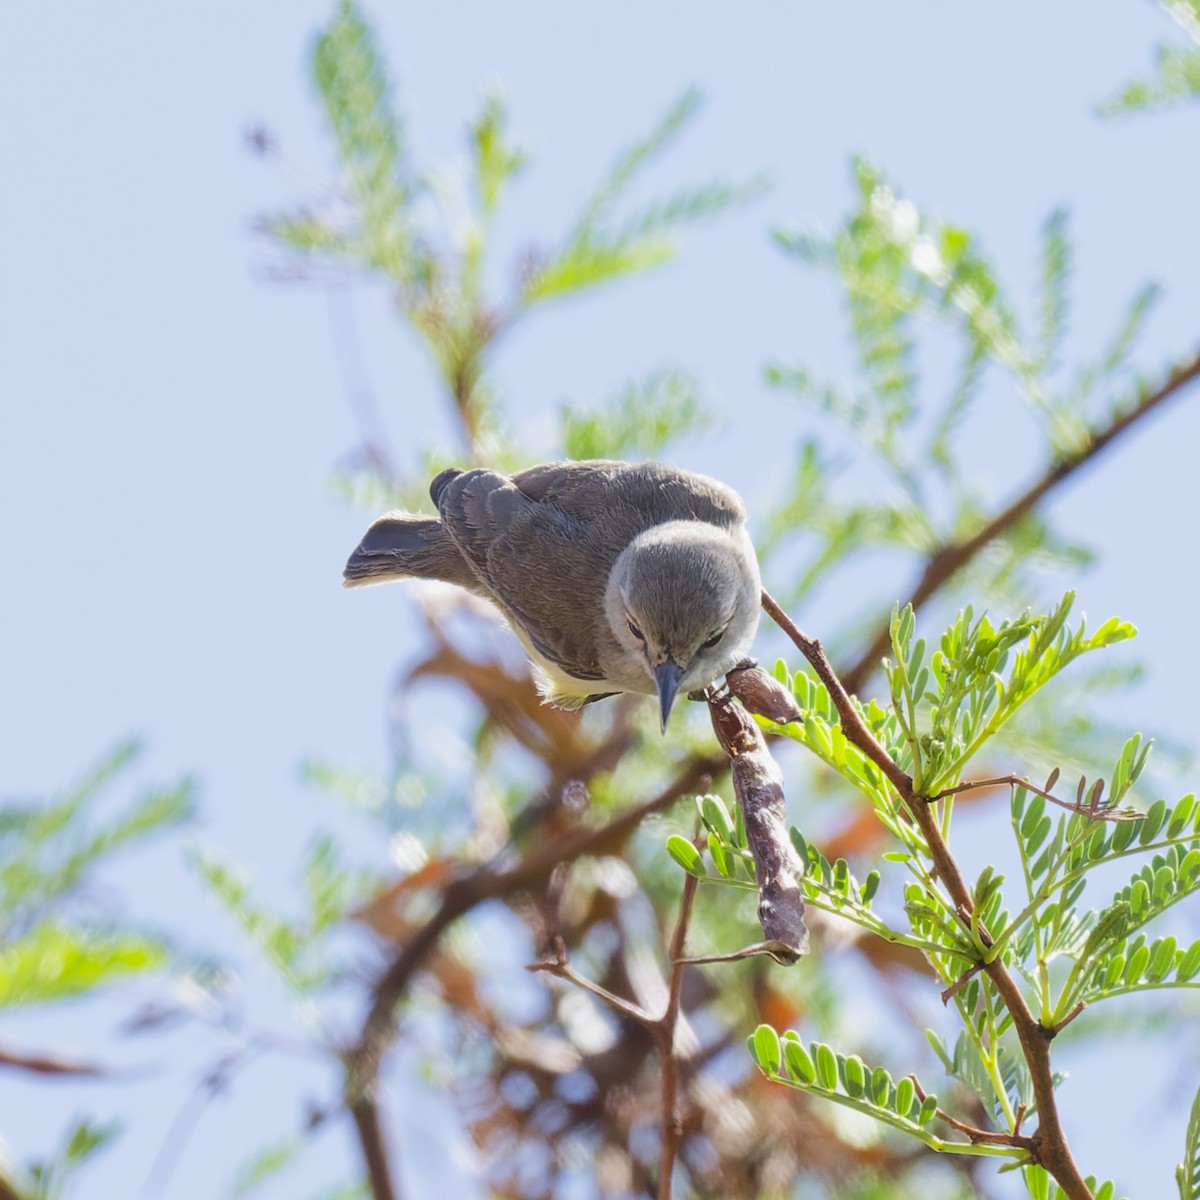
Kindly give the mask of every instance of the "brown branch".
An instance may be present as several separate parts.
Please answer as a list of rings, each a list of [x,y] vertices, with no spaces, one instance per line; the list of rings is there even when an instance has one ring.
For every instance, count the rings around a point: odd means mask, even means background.
[[[932,862],[964,925],[970,924],[973,907],[970,890],[945,842],[931,803],[913,792],[911,779],[899,768],[871,734],[828,661],[818,641],[803,634],[765,591],[762,605],[804,655],[827,688],[839,715],[844,735],[882,770],[905,804],[927,845]],[[981,965],[1009,1011],[1029,1069],[1039,1117],[1037,1131],[1027,1140],[1030,1154],[1056,1181],[1070,1200],[1095,1200],[1072,1157],[1057,1109],[1049,1049],[1055,1031],[1037,1022],[1015,980],[1000,956]],[[978,927],[985,944],[992,941],[982,922]],[[1200,359],[1196,362],[1196,373],[1200,373]]]
[[[395,1193],[380,1139],[376,1140],[379,1120],[375,1089],[383,1057],[394,1035],[394,1012],[413,979],[449,927],[474,908],[486,902],[544,885],[556,867],[584,856],[602,854],[621,844],[645,818],[665,810],[723,767],[724,756],[696,757],[684,766],[673,782],[653,799],[596,828],[577,829],[534,850],[514,866],[500,871],[490,862],[464,870],[447,884],[435,913],[397,953],[375,985],[373,1001],[354,1044],[345,1055],[344,1102],[353,1116],[367,1164],[376,1163],[378,1178],[372,1173],[373,1200],[393,1200]]]
[[[577,972],[571,967],[560,942],[556,956],[528,964],[527,971],[550,974],[567,982],[594,996],[626,1018],[652,1030],[657,1019],[638,1005],[621,997]]]
[[[397,1200],[398,1193],[394,1184],[377,1105],[372,1091],[359,1095],[350,1107],[364,1160],[371,1194],[373,1200]]]
[[[670,966],[667,1005],[655,1028],[659,1038],[662,1067],[661,1102],[661,1145],[658,1190],[658,1200],[670,1200],[672,1176],[682,1133],[681,1117],[678,1106],[678,1061],[675,1049],[675,1035],[681,1008],[682,982],[684,966],[683,951],[699,879],[689,874],[685,878],[680,910],[668,951]]]
[[[928,560],[918,581],[906,601],[916,610],[991,542],[1004,535],[1033,510],[1051,491],[1093,460],[1115,440],[1200,376],[1200,357],[1200,353],[1171,372],[1163,383],[1101,429],[1092,433],[1083,447],[1073,455],[1052,464],[1036,482],[971,536],[938,549]],[[890,645],[889,621],[884,620],[867,648],[855,663],[844,672],[844,685],[852,694],[860,691]]]
[[[1048,790],[1031,783],[1028,779],[1009,774],[1002,776],[964,782],[944,789],[928,799],[932,802],[967,791],[996,786],[1021,787],[1074,814],[1088,817],[1095,820],[1119,822],[1131,822],[1139,819],[1145,815],[1134,809],[1094,803],[1083,804],[1078,801],[1065,800],[1055,796]]]
[[[818,639],[808,639],[765,589],[762,594],[762,607],[805,656],[826,688],[838,712],[842,728],[846,735],[883,773],[901,795],[912,796],[912,780],[895,762],[874,737],[859,715],[846,689],[833,670]]]
[[[1050,1037],[1055,1036],[1080,1015],[1087,1006],[1087,1000],[1080,1000],[1076,1004],[1062,1019],[1054,1025],[1050,1031]]]
[[[60,1057],[56,1055],[32,1054],[0,1048],[0,1067],[9,1067],[40,1075],[86,1077],[111,1077],[117,1074],[115,1070],[102,1064]]]
[[[675,1034],[681,1007],[683,968],[689,962],[682,955],[699,879],[689,874],[685,878],[680,910],[668,949],[669,972],[667,1000],[662,1014],[656,1018],[638,1005],[621,997],[573,970],[559,941],[555,956],[529,965],[529,969],[554,975],[595,996],[621,1015],[641,1025],[652,1033],[658,1043],[661,1063],[661,1147],[657,1200],[670,1200],[672,1176],[682,1130],[678,1106],[678,1061],[675,1051]]]
[[[1032,1152],[1034,1148],[1032,1138],[1018,1133],[1008,1134],[978,1128],[961,1121],[939,1108],[935,1112],[938,1119],[957,1131],[963,1133],[974,1144],[989,1144],[1010,1146]]]
[[[941,992],[941,998],[944,1005],[948,1005],[951,999],[969,983],[983,968],[983,962],[976,962],[967,970],[952,984]]]

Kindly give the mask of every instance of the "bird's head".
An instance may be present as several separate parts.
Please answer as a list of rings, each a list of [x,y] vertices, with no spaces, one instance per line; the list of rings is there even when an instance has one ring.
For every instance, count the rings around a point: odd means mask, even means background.
[[[747,657],[757,628],[762,585],[753,548],[744,529],[728,530],[698,520],[665,522],[639,534],[620,555],[611,571],[606,596],[606,612],[613,634],[626,652],[639,658],[658,696],[663,731],[677,693],[702,689]]]

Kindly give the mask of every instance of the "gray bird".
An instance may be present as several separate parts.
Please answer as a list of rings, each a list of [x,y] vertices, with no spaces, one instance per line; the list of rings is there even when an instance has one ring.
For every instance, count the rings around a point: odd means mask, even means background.
[[[761,590],[759,572],[740,497],[720,482],[668,466],[596,460],[544,464],[507,477],[487,469],[445,469],[430,483],[438,518],[393,511],[375,520],[346,564],[343,581],[348,588],[413,576],[453,583],[494,603],[503,613],[533,662],[538,689],[546,702],[568,710],[622,691],[657,695],[663,731],[677,693],[701,689],[747,658],[757,628]]]

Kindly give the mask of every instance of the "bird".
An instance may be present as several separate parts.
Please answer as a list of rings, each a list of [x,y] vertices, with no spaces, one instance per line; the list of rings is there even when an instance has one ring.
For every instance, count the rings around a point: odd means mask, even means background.
[[[656,696],[663,733],[677,695],[701,690],[747,659],[758,625],[761,596],[759,569],[740,496],[718,480],[663,464],[598,460],[550,462],[508,475],[486,468],[442,470],[429,485],[437,517],[392,510],[373,521],[344,568],[344,586],[356,587],[412,577],[445,581],[492,602],[501,611],[532,662],[536,687],[545,703],[569,710],[623,692]]]

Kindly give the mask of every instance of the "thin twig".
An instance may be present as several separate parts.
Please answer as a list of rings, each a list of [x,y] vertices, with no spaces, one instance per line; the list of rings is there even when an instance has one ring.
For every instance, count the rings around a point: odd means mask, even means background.
[[[765,589],[762,594],[762,607],[806,657],[825,686],[839,714],[841,727],[849,739],[875,763],[902,796],[912,796],[912,780],[895,762],[874,737],[859,715],[846,689],[834,672],[818,640],[809,638],[804,634]]]
[[[645,818],[665,810],[724,767],[724,755],[693,758],[658,796],[597,828],[577,829],[530,852],[519,864],[502,871],[489,862],[462,872],[447,884],[435,913],[397,953],[375,985],[373,1001],[354,1044],[346,1054],[345,1103],[354,1118],[360,1139],[379,1123],[374,1093],[382,1059],[394,1035],[394,1012],[413,979],[449,927],[480,904],[544,885],[556,867],[584,856],[601,854],[621,844]],[[390,1200],[395,1195],[385,1157],[378,1162],[379,1180],[372,1179],[373,1200]],[[363,1153],[369,1160],[375,1149],[363,1142]]]
[[[911,781],[872,735],[828,661],[818,641],[805,636],[765,591],[762,605],[804,655],[827,688],[839,715],[843,734],[884,772],[910,813],[926,843],[934,867],[964,924],[970,924],[973,908],[970,890],[942,835],[940,826],[930,801],[914,794]],[[1039,1118],[1037,1131],[1027,1140],[1030,1155],[1057,1181],[1069,1200],[1095,1200],[1072,1157],[1057,1107],[1049,1049],[1055,1031],[1038,1023],[1001,956],[981,965],[1009,1011],[1028,1066]],[[986,946],[993,940],[981,921],[977,928]],[[1196,373],[1200,373],[1200,359],[1196,362]]]
[[[1015,774],[963,782],[947,788],[928,798],[932,802],[968,791],[982,788],[1005,785],[1023,788],[1070,812],[1097,820],[1127,822],[1141,819],[1145,814],[1131,808],[1119,808],[1113,805],[1103,805],[1081,804],[1077,801],[1065,800]]]
[[[77,1060],[49,1054],[33,1054],[0,1048],[0,1067],[13,1068],[39,1075],[108,1078],[116,1076],[119,1072],[115,1069],[100,1063]]]
[[[983,968],[982,962],[976,962],[951,985],[941,992],[941,998],[944,1005],[948,1005],[950,1000],[978,974]]]
[[[526,969],[532,972],[550,974],[567,982],[594,996],[626,1018],[648,1028],[653,1028],[657,1019],[638,1005],[621,997],[577,972],[572,968],[564,953],[552,958],[545,959],[529,964]]]
[[[1149,393],[1103,428],[1093,433],[1077,453],[1051,465],[1037,481],[975,533],[936,551],[928,560],[907,601],[916,610],[991,542],[1005,534],[1039,504],[1047,494],[1093,460],[1116,439],[1200,376],[1200,357],[1200,353],[1172,371],[1160,387]],[[845,686],[852,694],[861,690],[888,648],[890,637],[889,621],[885,620],[864,652],[843,674]]]
[[[990,1144],[1011,1146],[1031,1151],[1033,1147],[1031,1138],[1018,1133],[1008,1134],[978,1128],[961,1121],[939,1108],[935,1111],[937,1118],[964,1135],[974,1144]]]
[[[661,1145],[658,1190],[658,1200],[670,1200],[672,1175],[682,1133],[681,1118],[678,1105],[678,1084],[679,1066],[675,1044],[675,1035],[681,1008],[682,984],[684,965],[682,957],[698,883],[697,877],[686,874],[679,915],[668,949],[670,966],[667,1004],[657,1026],[660,1043],[662,1083],[661,1088]]]
[[[1082,1013],[1087,1006],[1087,1000],[1080,1000],[1076,1004],[1063,1018],[1052,1027],[1051,1036],[1055,1036]]]
[[[668,948],[669,973],[667,999],[662,1014],[656,1017],[638,1005],[621,997],[573,970],[560,944],[554,956],[532,964],[527,969],[554,975],[595,996],[621,1015],[641,1025],[653,1034],[658,1044],[661,1063],[661,1104],[660,1162],[657,1200],[670,1200],[672,1176],[682,1130],[678,1108],[678,1061],[675,1050],[675,1035],[681,1008],[683,970],[688,961],[682,955],[699,879],[689,874],[685,878],[679,914]]]
[[[940,1120],[956,1130],[965,1134],[973,1144],[994,1144],[1012,1146],[1025,1149],[1031,1149],[1027,1144],[1030,1139],[1021,1137],[1016,1129],[1012,1134],[1005,1134],[998,1131],[988,1130],[973,1126],[954,1117],[938,1108],[936,1114]],[[909,1074],[907,1077],[913,1086],[917,1098],[923,1104],[928,1097],[916,1074]]]
[[[703,955],[686,956],[678,961],[686,965],[707,965],[743,961],[750,958],[763,956],[768,957],[783,966],[793,965],[797,960],[795,949],[776,939],[771,939],[749,944],[733,951]]]

